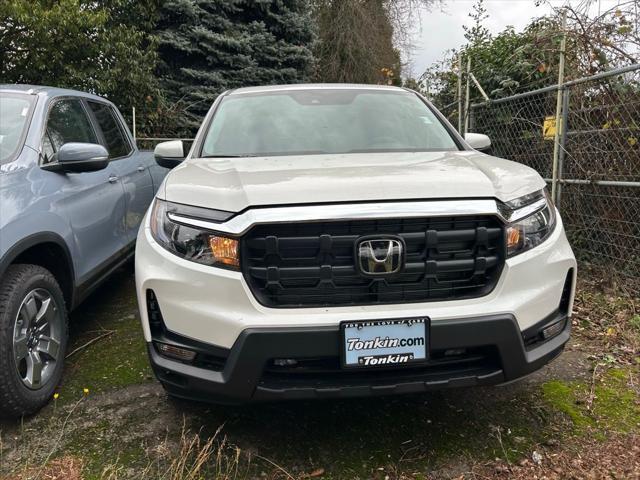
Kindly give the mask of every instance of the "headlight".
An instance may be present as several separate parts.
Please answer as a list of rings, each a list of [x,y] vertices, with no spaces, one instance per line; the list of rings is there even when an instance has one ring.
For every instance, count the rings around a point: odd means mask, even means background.
[[[506,204],[509,216],[515,220],[507,227],[506,235],[507,245],[507,257],[511,257],[526,251],[539,245],[547,239],[553,231],[556,223],[555,208],[546,189],[544,190],[515,200]]]
[[[202,264],[230,269],[239,270],[239,243],[237,239],[219,234],[212,231],[185,225],[175,220],[180,218],[191,219],[199,219],[211,222],[221,222],[232,216],[233,213],[186,206],[155,199],[151,214],[150,225],[153,238],[163,247],[179,257]]]

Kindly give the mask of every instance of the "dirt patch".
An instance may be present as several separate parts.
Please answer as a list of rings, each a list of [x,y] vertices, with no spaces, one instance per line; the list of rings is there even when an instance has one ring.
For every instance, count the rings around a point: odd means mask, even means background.
[[[84,480],[83,469],[83,461],[79,458],[70,456],[66,456],[49,462],[46,466],[27,468],[22,472],[4,478],[4,480],[28,480],[36,478],[43,480]]]
[[[529,480],[538,479],[558,480],[563,479],[640,479],[640,436],[632,434],[626,436],[614,435],[603,442],[587,438],[581,438],[579,442],[573,442],[560,448],[551,448],[543,446],[532,452],[531,456],[511,465],[501,461],[477,466],[473,468],[471,472],[462,475],[459,479],[496,478],[501,478]]]
[[[605,366],[624,365],[640,365],[640,299],[631,293],[624,284],[598,272],[591,272],[587,269],[580,277],[574,307],[573,326],[574,342],[579,349],[590,354],[592,360]]]

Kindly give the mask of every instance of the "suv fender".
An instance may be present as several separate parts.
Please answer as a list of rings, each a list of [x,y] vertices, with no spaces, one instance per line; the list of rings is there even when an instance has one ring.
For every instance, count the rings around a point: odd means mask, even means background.
[[[75,281],[75,272],[71,254],[67,245],[62,236],[53,232],[39,232],[25,237],[10,247],[0,259],[0,276],[1,278],[10,265],[23,254],[30,249],[39,245],[53,244],[60,248],[64,255],[63,263],[64,263],[69,284],[65,285],[64,279],[56,278],[61,285],[69,309],[73,308],[76,302]],[[29,262],[38,264],[46,268],[48,267],[41,262]],[[55,277],[57,272],[51,272]]]

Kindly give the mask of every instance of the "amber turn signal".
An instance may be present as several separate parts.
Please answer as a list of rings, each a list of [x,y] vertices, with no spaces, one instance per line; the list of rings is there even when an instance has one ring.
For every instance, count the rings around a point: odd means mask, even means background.
[[[231,238],[214,235],[209,235],[209,245],[216,262],[235,267],[239,267],[239,244],[238,240]]]
[[[507,230],[507,248],[510,249],[517,247],[519,244],[521,236],[521,233],[519,229],[514,227],[509,227]]]

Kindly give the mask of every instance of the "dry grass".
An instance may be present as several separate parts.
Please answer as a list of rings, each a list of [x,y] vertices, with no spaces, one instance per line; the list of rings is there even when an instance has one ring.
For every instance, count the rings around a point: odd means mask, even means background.
[[[230,480],[244,477],[240,472],[244,473],[250,464],[250,457],[244,455],[238,447],[228,443],[226,437],[221,435],[221,426],[213,436],[203,439],[200,434],[193,433],[183,428],[178,444],[167,439],[147,452],[148,458],[147,465],[132,475],[130,466],[123,462],[118,461],[111,465],[105,466],[101,476],[101,480],[145,480],[151,478],[162,480],[197,480],[201,479],[222,480]]]
[[[83,461],[77,457],[69,456],[65,456],[54,460],[44,467],[25,467],[23,471],[14,475],[4,478],[4,480],[33,480],[37,479],[42,480],[83,480],[82,469],[83,471]]]
[[[98,478],[105,480],[232,480],[246,478],[252,460],[251,455],[244,453],[240,448],[229,443],[226,437],[221,434],[222,426],[212,436],[206,437],[201,432],[195,433],[188,430],[183,426],[179,439],[173,441],[167,437],[164,441],[148,449],[142,454],[136,453],[134,458],[119,457],[114,461],[103,466]],[[55,446],[47,455],[45,463],[33,465],[27,462],[17,472],[5,477],[0,474],[0,480],[82,480],[86,478],[85,463],[82,458],[69,455],[49,460],[55,452]]]
[[[542,447],[530,458],[522,459],[517,465],[511,465],[498,461],[476,466],[468,474],[462,475],[459,479],[502,479],[525,480],[543,479],[550,480],[579,479],[620,479],[635,480],[640,479],[640,437],[636,435],[614,436],[603,442],[587,438],[583,438],[579,445],[572,445],[564,449]]]

